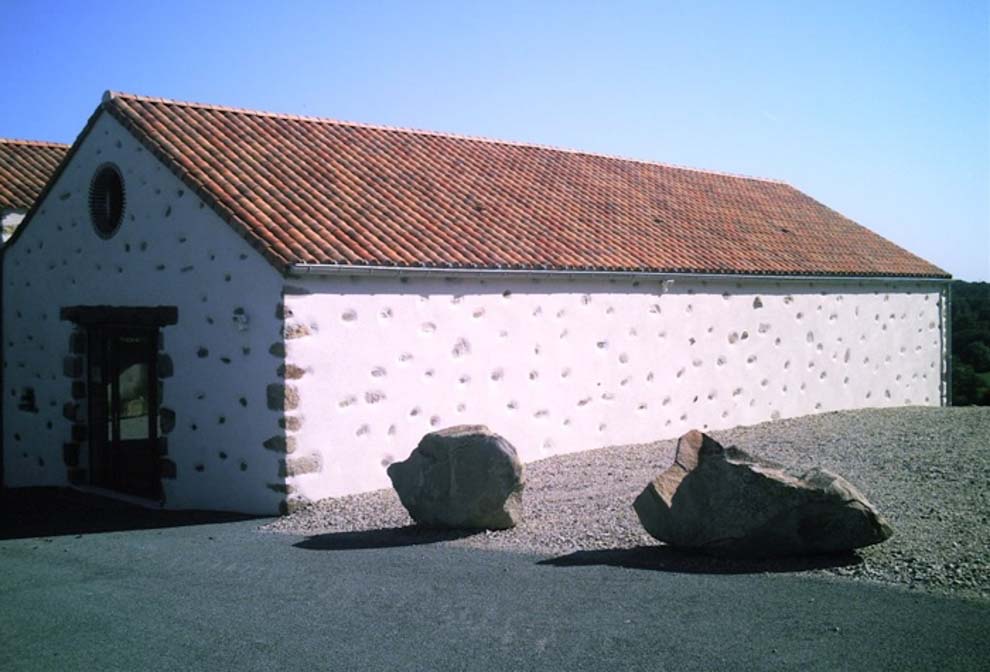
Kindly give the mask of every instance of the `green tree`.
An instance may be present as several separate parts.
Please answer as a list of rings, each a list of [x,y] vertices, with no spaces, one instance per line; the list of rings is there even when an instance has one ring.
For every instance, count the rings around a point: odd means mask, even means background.
[[[957,358],[953,358],[953,406],[966,406],[976,404],[980,396],[980,380],[973,368]]]
[[[952,284],[952,334],[951,351],[953,366],[953,405],[990,405],[990,376],[979,374],[990,371],[990,283],[968,283],[955,280]]]
[[[986,372],[990,371],[990,345],[982,341],[971,341],[961,355],[973,368],[976,372]]]

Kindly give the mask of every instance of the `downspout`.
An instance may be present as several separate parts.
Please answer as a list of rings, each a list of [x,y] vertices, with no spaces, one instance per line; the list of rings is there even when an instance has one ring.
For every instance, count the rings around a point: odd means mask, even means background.
[[[4,303],[3,298],[5,291],[4,263],[6,248],[6,241],[0,240],[0,490],[4,489],[5,485],[4,474],[4,455],[5,451],[4,438],[4,401],[6,397],[4,381],[5,359],[6,346],[3,329],[4,323],[3,319],[4,309]],[[0,218],[0,225],[2,225],[2,218]]]
[[[945,311],[943,355],[944,368],[945,372],[944,378],[945,390],[945,406],[952,406],[952,333],[952,288],[951,283],[947,283],[944,290],[945,300]]]

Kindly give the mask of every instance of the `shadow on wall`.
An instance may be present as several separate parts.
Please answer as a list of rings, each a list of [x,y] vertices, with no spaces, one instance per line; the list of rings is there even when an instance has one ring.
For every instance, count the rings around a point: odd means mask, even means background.
[[[258,518],[244,514],[204,511],[169,511],[147,508],[95,495],[62,488],[40,487],[34,488],[0,489],[0,540],[58,536],[174,527],[233,522]]]
[[[477,530],[440,529],[410,525],[400,527],[385,528],[362,531],[353,531],[330,533],[314,536],[293,545],[300,549],[325,551],[340,550],[354,550],[399,547],[430,544],[459,539],[479,534]]]
[[[626,548],[581,551],[540,561],[540,565],[563,567],[602,565],[678,573],[703,574],[729,574],[780,573],[859,565],[864,561],[856,552],[764,559],[732,559],[704,555],[661,545]]]

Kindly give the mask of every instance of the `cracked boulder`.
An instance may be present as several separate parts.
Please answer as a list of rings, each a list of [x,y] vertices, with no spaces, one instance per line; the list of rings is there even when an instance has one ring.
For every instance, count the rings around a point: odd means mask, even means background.
[[[636,499],[633,506],[643,526],[651,536],[672,546],[727,556],[762,557],[841,552],[882,542],[892,535],[891,527],[858,490],[841,476],[817,467],[802,474],[791,473],[780,465],[754,457],[734,446],[724,447],[706,434],[693,429],[679,439],[674,463],[652,481]]]
[[[522,512],[523,468],[515,449],[507,440],[483,426],[456,426],[427,434],[407,460],[391,464],[386,470],[402,503],[415,521],[423,526],[462,529],[504,529],[513,527],[520,521]]]

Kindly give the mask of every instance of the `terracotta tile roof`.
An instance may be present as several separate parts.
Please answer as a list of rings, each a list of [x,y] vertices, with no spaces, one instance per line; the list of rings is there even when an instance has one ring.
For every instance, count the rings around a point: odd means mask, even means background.
[[[293,264],[340,264],[454,268],[643,271],[761,274],[906,276],[946,276],[944,271],[907,252],[784,183],[538,146],[195,104],[121,94],[107,94],[102,107],[116,117],[280,269]]]
[[[34,202],[68,151],[69,146],[63,144],[20,140],[0,139],[0,209],[28,209]]]

